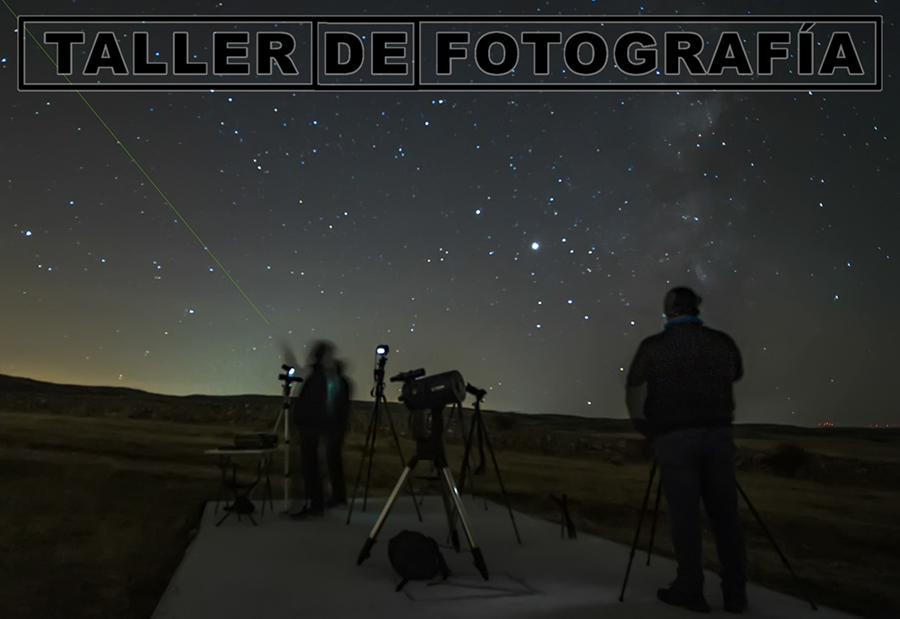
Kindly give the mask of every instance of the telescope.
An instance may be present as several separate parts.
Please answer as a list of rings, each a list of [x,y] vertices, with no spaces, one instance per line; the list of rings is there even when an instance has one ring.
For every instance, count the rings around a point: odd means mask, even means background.
[[[412,433],[416,441],[417,452],[406,465],[360,553],[357,561],[358,565],[366,560],[401,488],[408,480],[411,473],[420,461],[431,461],[438,475],[437,479],[441,481],[441,490],[450,530],[450,538],[456,551],[460,550],[459,537],[456,527],[457,518],[461,521],[474,558],[475,566],[487,581],[488,573],[481,550],[477,547],[471,532],[460,495],[447,462],[443,441],[444,426],[442,409],[449,404],[461,406],[467,395],[467,384],[457,370],[423,378],[424,369],[399,374],[395,379],[404,381],[401,399],[410,412]]]
[[[425,368],[419,368],[421,369],[412,370],[398,374],[390,378],[390,382],[405,382],[416,379],[425,375],[426,373]]]
[[[401,399],[410,411],[419,411],[428,409],[439,410],[449,404],[460,404],[465,400],[467,392],[466,383],[458,371],[452,371],[415,380],[407,380],[403,385]]]
[[[443,410],[447,404],[461,404],[466,397],[466,382],[457,370],[409,381],[403,383],[401,399],[410,412],[410,425],[413,436],[417,443],[417,453],[419,458],[441,462],[445,461],[443,438],[444,431]]]

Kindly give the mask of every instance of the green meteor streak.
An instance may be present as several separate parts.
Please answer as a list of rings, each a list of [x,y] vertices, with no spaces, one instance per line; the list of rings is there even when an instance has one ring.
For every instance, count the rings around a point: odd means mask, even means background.
[[[241,294],[259,315],[268,326],[270,323],[233,278],[186,220],[129,151],[113,131],[85,98],[79,90],[74,90],[111,136],[159,194],[178,218],[198,241],[204,249]],[[58,68],[54,60],[37,38],[26,27],[26,32],[43,52],[54,66]],[[17,20],[17,15],[5,0],[0,0]],[[64,75],[65,79],[74,86],[68,76]]]

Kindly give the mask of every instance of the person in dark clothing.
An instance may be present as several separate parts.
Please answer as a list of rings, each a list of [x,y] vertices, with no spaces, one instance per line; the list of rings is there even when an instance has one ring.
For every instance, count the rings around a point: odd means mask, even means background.
[[[352,385],[345,374],[344,362],[337,360],[334,364],[334,372],[329,383],[329,413],[325,431],[326,445],[326,458],[332,490],[332,494],[325,504],[326,509],[348,504],[347,500],[342,451],[345,437],[350,422],[351,412]]]
[[[299,396],[293,400],[291,410],[292,422],[299,440],[299,461],[290,467],[293,472],[302,467],[307,504],[302,510],[291,515],[292,519],[304,519],[310,516],[324,516],[324,490],[319,464],[319,444],[328,424],[329,388],[329,378],[333,371],[331,367],[333,351],[333,347],[329,342],[321,341],[315,344],[310,355],[311,370],[303,383]],[[298,452],[294,449],[292,455]]]
[[[735,406],[731,385],[743,376],[741,355],[735,342],[725,333],[706,327],[699,317],[700,297],[689,288],[677,287],[667,293],[663,304],[667,321],[663,331],[642,341],[630,366],[627,378],[626,403],[636,427],[651,443],[659,469],[662,487],[668,506],[674,548],[678,565],[676,579],[669,588],[658,590],[658,597],[663,602],[701,612],[711,611],[703,591],[702,547],[700,505],[702,499],[716,542],[725,610],[740,613],[746,609],[746,549],[739,519],[735,473],[735,449],[732,427]]]

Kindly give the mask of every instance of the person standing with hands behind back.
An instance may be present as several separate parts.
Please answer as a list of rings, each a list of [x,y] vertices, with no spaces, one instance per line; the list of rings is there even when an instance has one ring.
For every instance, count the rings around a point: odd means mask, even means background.
[[[700,612],[710,612],[704,593],[700,507],[702,498],[716,541],[725,611],[740,613],[746,609],[746,549],[739,519],[735,475],[735,447],[732,428],[734,407],[732,384],[744,375],[741,357],[735,342],[726,334],[706,327],[699,317],[700,297],[690,288],[675,287],[663,299],[666,322],[664,331],[643,340],[631,364],[627,378],[626,403],[636,428],[650,440],[660,472],[660,481],[668,506],[673,544],[678,565],[676,578],[670,587],[658,590],[658,598],[665,603]]]
[[[302,520],[311,516],[319,517],[324,515],[324,489],[319,464],[319,444],[327,426],[329,405],[329,376],[334,373],[331,367],[334,347],[329,342],[321,341],[315,343],[309,357],[311,369],[303,384],[298,397],[293,400],[291,412],[292,421],[300,440],[299,458],[302,469],[307,504],[301,511],[290,514],[293,520]],[[295,471],[300,467],[292,465],[290,470]]]

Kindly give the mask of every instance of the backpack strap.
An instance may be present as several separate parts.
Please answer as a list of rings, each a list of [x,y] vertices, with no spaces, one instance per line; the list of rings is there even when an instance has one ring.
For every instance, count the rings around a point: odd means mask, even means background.
[[[429,538],[433,545],[433,550],[437,560],[439,570],[443,580],[447,579],[451,573],[449,568],[441,551],[440,552],[440,547],[436,540]]]
[[[438,561],[438,566],[443,580],[447,580],[451,573],[451,572],[442,554],[438,553],[437,557]]]

